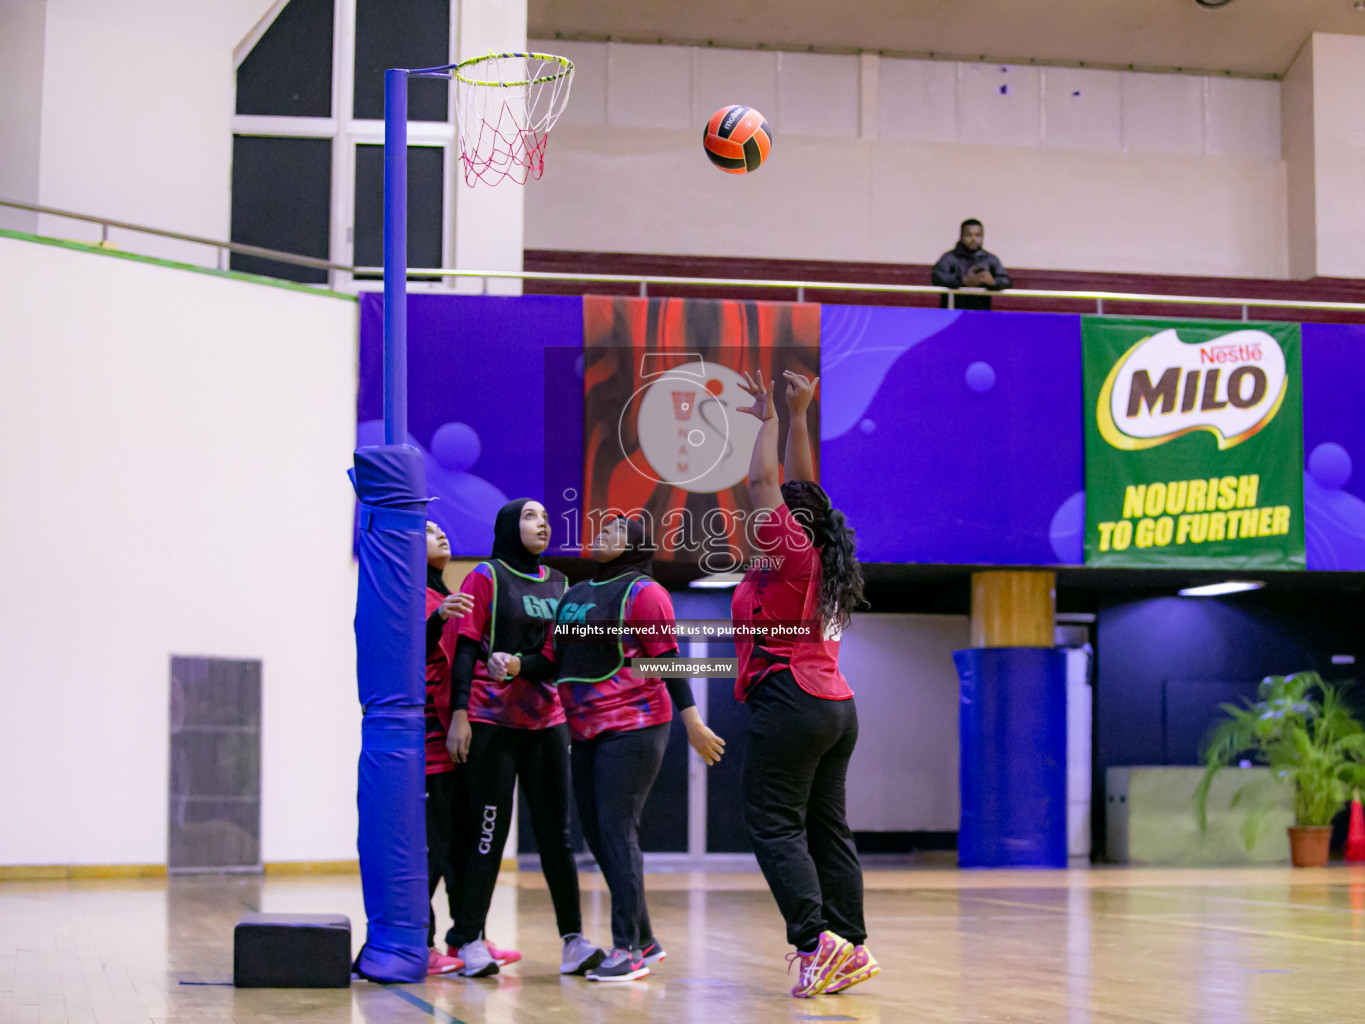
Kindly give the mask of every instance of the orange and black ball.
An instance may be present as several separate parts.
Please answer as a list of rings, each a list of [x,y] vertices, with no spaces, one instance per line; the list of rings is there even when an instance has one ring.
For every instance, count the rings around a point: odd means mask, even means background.
[[[750,107],[736,104],[719,109],[709,120],[704,131],[704,147],[707,155],[716,166],[729,173],[742,174],[756,170],[769,155],[772,145],[772,132],[762,114]]]

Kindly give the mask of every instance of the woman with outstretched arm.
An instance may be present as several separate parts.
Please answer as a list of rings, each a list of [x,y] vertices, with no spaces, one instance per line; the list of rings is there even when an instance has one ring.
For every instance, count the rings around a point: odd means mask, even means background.
[[[785,920],[799,975],[791,994],[798,998],[842,991],[881,972],[865,941],[862,872],[846,813],[846,780],[859,729],[853,693],[838,667],[839,635],[863,597],[863,574],[855,556],[854,533],[814,478],[814,462],[805,419],[819,381],[786,371],[786,402],[791,415],[786,448],[786,482],[781,481],[778,460],[778,425],[773,388],[745,374],[745,389],[755,401],[745,411],[760,420],[748,477],[759,554],[731,599],[738,661],[736,697],[751,709],[743,768],[742,801],[756,857]],[[780,625],[788,628],[755,640],[753,629]],[[808,635],[793,637],[789,629],[800,624],[810,627]]]

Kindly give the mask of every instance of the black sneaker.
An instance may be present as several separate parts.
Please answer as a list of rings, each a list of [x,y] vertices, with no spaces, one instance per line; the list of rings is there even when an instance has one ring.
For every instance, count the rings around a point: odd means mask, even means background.
[[[666,959],[667,954],[660,944],[657,939],[652,939],[642,949],[641,954],[646,964],[653,964]]]
[[[622,982],[631,981],[650,974],[649,968],[640,953],[615,948],[610,955],[599,965],[587,971],[586,975],[587,981],[600,982]]]

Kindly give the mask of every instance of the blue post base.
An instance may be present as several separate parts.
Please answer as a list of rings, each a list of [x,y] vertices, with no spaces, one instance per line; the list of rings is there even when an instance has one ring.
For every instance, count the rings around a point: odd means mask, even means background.
[[[1067,866],[1066,804],[1067,780],[1066,656],[1062,650],[1046,648],[978,648],[953,653],[960,678],[960,771],[961,815],[959,833],[959,865],[970,868],[1019,867],[1063,868]]]
[[[416,982],[426,978],[428,915],[425,815],[425,696],[423,631],[426,567],[424,471],[420,451],[405,444],[358,448],[352,477],[360,504],[357,547],[360,573],[355,624],[359,696],[364,712],[358,780],[359,859],[368,925],[366,942],[357,961],[358,972],[373,981]]]

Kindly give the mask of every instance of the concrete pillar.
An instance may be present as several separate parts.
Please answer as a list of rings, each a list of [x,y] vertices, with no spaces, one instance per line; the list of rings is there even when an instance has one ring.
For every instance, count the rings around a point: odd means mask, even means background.
[[[1288,69],[1281,86],[1281,135],[1282,155],[1286,165],[1289,274],[1293,279],[1308,279],[1316,276],[1315,146],[1313,128],[1313,46],[1311,36]]]
[[[878,55],[865,53],[859,55],[859,139],[875,139],[879,136],[880,102],[880,59]]]
[[[1359,99],[1365,92],[1365,37],[1317,34],[1311,35],[1286,73],[1282,95],[1282,149],[1287,168],[1290,273],[1293,278],[1365,276],[1365,205],[1360,202],[1361,182],[1365,180],[1365,107]]]

